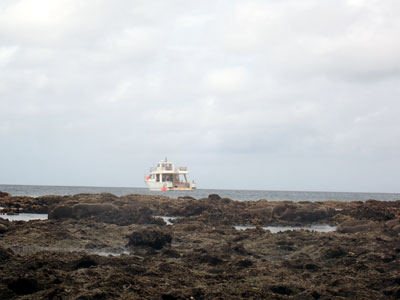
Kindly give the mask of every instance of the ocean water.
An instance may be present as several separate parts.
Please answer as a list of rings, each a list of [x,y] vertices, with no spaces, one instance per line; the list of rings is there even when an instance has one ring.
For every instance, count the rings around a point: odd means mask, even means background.
[[[371,199],[386,201],[400,200],[400,193],[365,193],[343,192],[299,191],[272,191],[250,190],[235,190],[213,189],[200,189],[193,191],[172,191],[158,192],[150,191],[146,188],[112,187],[97,187],[75,186],[50,186],[28,185],[4,185],[0,184],[0,191],[7,192],[14,196],[20,195],[27,196],[31,196],[35,197],[45,195],[72,195],[82,193],[101,193],[106,192],[119,196],[131,194],[162,195],[170,197],[190,196],[198,199],[207,197],[210,194],[217,194],[223,197],[241,201],[248,200],[253,200],[266,199],[272,201],[281,201],[285,200],[296,201],[311,201],[311,202],[328,200],[347,201],[365,201]]]

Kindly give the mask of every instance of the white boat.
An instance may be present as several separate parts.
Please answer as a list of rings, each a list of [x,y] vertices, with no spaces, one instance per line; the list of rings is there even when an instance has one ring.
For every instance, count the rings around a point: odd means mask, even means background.
[[[172,190],[187,191],[196,189],[196,185],[194,181],[188,182],[187,175],[188,174],[187,167],[179,167],[175,168],[173,163],[168,161],[166,157],[165,161],[161,161],[158,163],[156,168],[150,168],[150,172],[149,175],[145,176],[145,182],[150,190],[155,191],[163,191]]]

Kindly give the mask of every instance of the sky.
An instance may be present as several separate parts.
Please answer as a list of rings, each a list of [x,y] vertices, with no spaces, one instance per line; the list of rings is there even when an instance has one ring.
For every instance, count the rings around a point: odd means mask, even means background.
[[[199,188],[371,192],[400,192],[400,0],[217,0],[192,1],[182,0],[112,0],[1,0],[0,5],[0,184],[71,185],[145,187],[143,179],[148,170],[166,157],[177,165],[186,165]]]

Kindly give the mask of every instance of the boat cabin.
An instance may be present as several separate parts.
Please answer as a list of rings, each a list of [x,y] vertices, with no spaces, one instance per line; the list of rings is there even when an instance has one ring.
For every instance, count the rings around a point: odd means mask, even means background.
[[[173,163],[166,160],[158,163],[156,168],[150,168],[150,172],[148,176],[146,176],[145,182],[151,190],[159,190],[159,187],[172,190],[191,190],[196,188],[194,182],[188,182],[187,175],[188,174],[187,167],[181,167],[175,168]]]

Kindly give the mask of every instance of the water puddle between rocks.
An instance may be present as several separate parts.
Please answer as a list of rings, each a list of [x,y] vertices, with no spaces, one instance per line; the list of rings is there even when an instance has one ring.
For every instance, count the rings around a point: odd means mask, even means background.
[[[331,232],[336,231],[336,226],[324,225],[313,225],[309,226],[262,226],[263,229],[268,230],[272,233],[276,233],[280,232],[298,230],[304,230],[320,232]],[[253,229],[257,227],[255,226],[234,226],[236,230],[240,230]]]
[[[128,255],[131,253],[126,250],[122,250],[124,251],[85,251],[89,254],[92,254],[102,256],[115,256]]]
[[[43,214],[25,213],[19,213],[21,214],[10,215],[4,214],[0,214],[0,218],[6,219],[10,221],[21,221],[40,220],[47,220],[48,218],[48,214]]]
[[[162,216],[154,216],[154,218],[162,218],[167,225],[173,225],[173,224],[172,220],[174,220],[180,217]]]
[[[262,226],[263,229],[268,230],[272,233],[276,233],[285,231],[296,230],[304,230],[320,232],[331,232],[336,231],[336,226],[324,225],[313,225],[309,226]],[[10,221],[19,221],[42,220],[48,220],[48,214],[21,213],[14,215],[0,214],[0,218],[6,219]],[[96,252],[92,253],[105,256],[111,255],[116,256],[123,254],[129,254],[125,251],[121,252],[115,252],[99,251],[98,253]],[[164,216],[153,216],[161,218],[165,221],[167,225],[173,225],[172,221],[180,217]],[[233,226],[237,230],[253,229],[257,226],[239,226]]]

